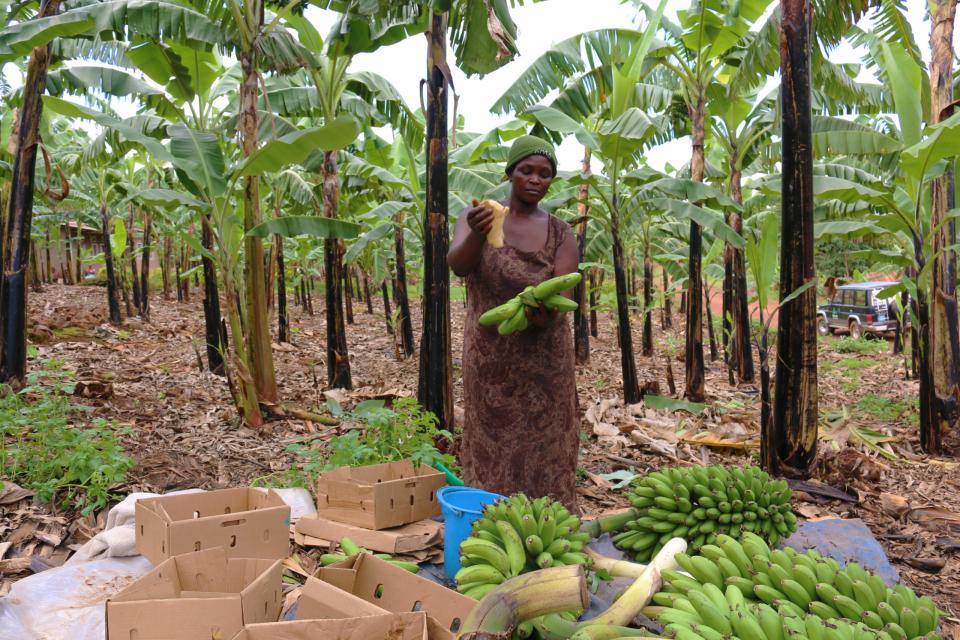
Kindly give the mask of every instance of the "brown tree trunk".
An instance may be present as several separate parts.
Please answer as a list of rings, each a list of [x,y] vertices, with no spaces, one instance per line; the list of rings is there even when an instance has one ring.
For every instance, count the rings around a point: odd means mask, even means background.
[[[209,371],[217,375],[225,375],[224,361],[223,356],[226,350],[226,337],[223,331],[224,326],[221,312],[216,270],[212,259],[205,253],[202,257],[202,262],[204,277],[204,295],[203,304],[205,324],[206,350]],[[214,249],[213,234],[209,213],[203,213],[201,217],[201,242],[207,253],[212,253]]]
[[[590,317],[590,333],[593,338],[598,338],[598,318],[596,306],[597,302],[596,295],[597,284],[596,283],[595,268],[591,268],[589,274],[589,295]]]
[[[958,328],[958,310],[956,298],[956,252],[947,248],[956,244],[956,225],[953,219],[946,220],[946,213],[953,208],[953,171],[948,171],[946,176],[936,179],[932,185],[931,229],[940,229],[931,233],[933,260],[930,314],[929,344],[934,392],[936,400],[929,423],[921,423],[920,437],[922,450],[931,454],[941,454],[941,435],[955,425],[958,419],[958,402],[960,398],[960,332]],[[931,125],[950,117],[953,111],[953,34],[957,0],[930,0],[929,7],[931,22],[931,58],[930,71],[931,95]]]
[[[754,381],[754,368],[751,344],[751,332],[748,303],[748,291],[746,277],[747,270],[744,250],[731,247],[732,257],[731,302],[732,326],[732,345],[731,352],[736,365],[737,377],[742,384]],[[731,196],[737,203],[742,203],[741,172],[737,170],[731,172]],[[730,216],[730,224],[739,235],[743,236],[743,221],[739,212],[733,211]]]
[[[248,335],[248,357],[259,403],[277,404],[279,398],[272,354],[271,341],[265,296],[264,250],[261,239],[247,235],[244,239],[245,249],[246,324]],[[258,150],[258,113],[257,109],[259,78],[254,52],[246,52],[239,55],[242,71],[239,99],[240,103],[239,129],[244,157],[248,157]],[[245,176],[244,181],[243,216],[245,232],[249,231],[261,222],[260,176]],[[253,11],[257,12],[258,24],[263,24],[263,4],[255,1]]]
[[[278,342],[283,343],[289,341],[289,322],[287,308],[287,303],[286,280],[283,241],[283,237],[275,233],[274,238],[273,250],[275,255],[276,273],[276,286],[278,333]]]
[[[447,79],[447,39],[448,15],[434,14],[428,39],[427,72],[427,159],[424,222],[424,261],[422,337],[420,347],[418,398],[422,406],[437,417],[439,427],[452,431],[454,426],[452,364],[450,331],[449,272],[446,260],[449,245],[448,224],[448,181],[447,106],[449,87]]]
[[[395,216],[394,223],[395,257],[396,273],[394,300],[398,314],[397,321],[400,332],[400,344],[403,357],[411,357],[415,352],[412,320],[410,312],[406,272],[405,249],[401,212]]]
[[[328,385],[333,388],[352,389],[352,378],[344,320],[343,269],[341,241],[337,239],[328,239],[324,241],[326,305]],[[336,218],[339,198],[337,159],[336,151],[325,151],[323,167],[323,192],[325,217]],[[346,307],[350,308],[349,296]]]
[[[706,396],[705,391],[702,319],[703,310],[701,306],[703,299],[701,257],[702,247],[702,230],[699,224],[691,219],[690,228],[687,293],[685,300],[686,305],[685,358],[685,397],[692,401],[703,402]],[[693,181],[702,182],[704,175],[704,149],[705,131],[704,127],[705,109],[703,91],[698,91],[694,103],[689,108],[692,125],[693,151],[691,161],[691,176]]]
[[[42,278],[42,272],[40,268],[38,256],[38,250],[35,242],[31,241],[31,246],[29,251],[30,258],[29,281],[34,292],[41,292],[42,290],[41,282]]]
[[[138,274],[136,255],[135,232],[135,224],[134,209],[131,207],[129,216],[128,247],[130,266],[131,278],[131,287],[133,300],[133,304],[138,314],[139,314],[142,307],[141,301],[140,282]]]
[[[65,285],[72,284],[80,281],[74,279],[74,270],[73,251],[71,243],[72,232],[68,221],[64,226],[64,235],[62,240],[64,247],[64,258],[66,263],[65,267],[62,271]]]
[[[707,323],[709,344],[710,348],[710,358],[711,362],[715,362],[718,355],[718,351],[713,322],[712,310],[710,305],[711,303],[711,294],[709,286],[704,288],[705,302],[705,307]]]
[[[49,225],[45,230],[45,260],[44,279],[47,284],[52,284],[52,279],[53,271],[51,259],[51,242]]]
[[[344,296],[346,307],[346,320],[347,324],[354,324],[353,305],[354,291],[353,293],[352,279],[349,268],[345,268],[343,271],[343,276],[345,288]]]
[[[653,310],[652,306],[653,294],[653,265],[649,253],[649,247],[646,247],[644,259],[643,296],[643,329],[642,352],[644,356],[651,357],[654,351],[653,342]]]
[[[814,214],[810,61],[811,0],[781,0],[781,27],[780,31],[782,128],[782,203],[780,300],[816,278],[814,258]],[[816,458],[818,411],[816,304],[816,287],[811,287],[798,297],[782,306],[778,322],[773,424],[760,434],[768,442],[762,449],[762,463],[771,473],[793,477],[809,477]]]
[[[367,273],[363,271],[362,278],[363,289],[363,293],[365,300],[367,309],[367,313],[372,315],[374,313],[371,296],[370,295],[369,281],[369,277]]]
[[[12,179],[0,253],[3,270],[0,282],[0,381],[21,384],[26,377],[26,327],[27,297],[25,278],[29,259],[34,190],[34,177],[42,109],[41,97],[44,91],[49,62],[49,46],[32,49],[27,65],[27,75],[23,88],[16,147],[11,175]],[[37,19],[55,15],[59,11],[60,0],[44,0],[41,4]]]
[[[621,354],[621,366],[623,385],[624,400],[626,404],[634,404],[642,400],[633,350],[629,310],[628,285],[624,263],[623,251],[620,236],[618,194],[614,193],[611,200],[612,204],[610,212],[614,270],[617,305],[617,328],[618,342]]]
[[[590,361],[589,331],[588,318],[587,274],[581,269],[581,281],[574,290],[573,299],[579,304],[574,313],[574,335],[576,364],[585,365]],[[585,183],[578,186],[578,215],[581,219],[578,228],[577,238],[578,248],[578,262],[583,264],[586,247],[589,209],[588,203],[589,191],[589,185]],[[590,168],[591,149],[585,146],[581,169],[583,173],[589,172]]]
[[[668,274],[666,268],[661,267],[664,298],[664,304],[663,308],[664,312],[662,329],[672,328],[672,296],[669,292],[670,283]]]
[[[394,335],[394,329],[388,289],[385,279],[381,284],[382,295],[384,308],[384,313],[387,333],[392,336]]]
[[[172,237],[168,235],[164,239],[164,249],[161,261],[163,295],[165,299],[169,300],[171,296],[170,279],[170,273],[172,269],[172,254],[173,252]]]
[[[102,202],[99,209],[102,239],[106,269],[108,306],[109,314],[109,319],[112,324],[119,326],[122,322],[117,289],[117,285],[111,245],[109,222],[106,203]]]
[[[140,314],[142,319],[148,323],[150,319],[149,292],[150,263],[151,257],[152,215],[145,209],[143,213],[144,220],[143,225],[143,248],[140,273],[141,283],[141,305]],[[153,184],[149,180],[148,185]]]

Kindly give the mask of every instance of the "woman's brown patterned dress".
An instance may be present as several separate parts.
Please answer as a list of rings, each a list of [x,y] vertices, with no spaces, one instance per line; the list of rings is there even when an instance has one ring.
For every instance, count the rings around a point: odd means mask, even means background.
[[[506,495],[522,491],[532,498],[547,495],[560,501],[574,511],[579,432],[574,357],[569,314],[562,314],[548,330],[533,327],[509,336],[499,336],[496,326],[483,328],[477,321],[483,312],[510,299],[527,287],[554,276],[555,255],[569,229],[567,224],[550,215],[546,244],[540,251],[526,252],[506,244],[499,250],[485,243],[479,264],[466,278],[468,296],[463,355],[464,425],[460,456],[466,484]]]

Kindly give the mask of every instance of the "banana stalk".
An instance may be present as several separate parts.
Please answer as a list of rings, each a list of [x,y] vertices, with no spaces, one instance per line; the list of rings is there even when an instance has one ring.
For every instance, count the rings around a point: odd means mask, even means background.
[[[629,509],[625,511],[602,518],[598,518],[585,523],[580,530],[588,533],[595,538],[600,536],[605,533],[622,530],[625,525],[638,517],[638,512],[634,509]]]
[[[640,611],[649,604],[654,594],[658,592],[662,584],[661,574],[662,570],[675,570],[678,565],[675,559],[676,555],[685,552],[687,546],[686,541],[681,538],[672,538],[653,559],[638,579],[604,612],[595,618],[584,622],[585,626],[608,624],[627,626]]]
[[[522,622],[552,613],[585,610],[589,604],[589,596],[583,569],[580,565],[571,565],[535,571],[508,580],[491,591],[466,618],[457,640],[508,640],[516,628]]]
[[[583,550],[588,557],[591,567],[595,570],[605,570],[611,577],[628,577],[636,579],[640,578],[647,566],[623,560],[618,560],[601,554],[588,547]]]

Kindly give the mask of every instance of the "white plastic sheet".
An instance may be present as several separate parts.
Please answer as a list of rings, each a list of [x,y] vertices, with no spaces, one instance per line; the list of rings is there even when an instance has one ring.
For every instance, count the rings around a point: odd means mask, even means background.
[[[135,547],[134,503],[137,499],[156,496],[157,494],[130,494],[109,512],[105,530],[86,543],[64,566],[48,570],[16,582],[7,596],[0,598],[0,640],[101,640],[105,637],[104,622],[104,604],[106,600],[152,569],[153,565],[145,558],[137,554]],[[275,490],[291,508],[291,519],[317,513],[310,492],[300,488]],[[194,492],[199,490],[189,490],[174,493]]]

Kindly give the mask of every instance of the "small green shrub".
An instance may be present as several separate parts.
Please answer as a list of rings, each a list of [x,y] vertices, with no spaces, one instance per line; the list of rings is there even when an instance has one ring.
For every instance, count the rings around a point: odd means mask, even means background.
[[[844,336],[837,339],[832,346],[834,351],[841,353],[863,353],[874,354],[881,353],[887,350],[888,346],[885,340],[872,340],[865,337],[855,338],[848,336]]]
[[[918,423],[919,407],[917,399],[905,400],[899,400],[872,394],[868,394],[859,399],[856,405],[857,409],[887,422],[897,422],[905,419],[910,422]]]
[[[115,497],[109,490],[123,480],[135,461],[124,453],[119,440],[121,434],[129,433],[129,429],[115,429],[103,419],[95,418],[85,425],[82,414],[87,408],[72,404],[64,393],[73,386],[68,383],[41,385],[29,380],[30,385],[19,393],[8,391],[0,400],[0,477],[17,483],[36,492],[38,500],[45,502],[56,502],[60,508],[75,508],[85,515],[102,508]]]
[[[415,464],[426,464],[432,466],[439,462],[451,470],[456,470],[456,461],[452,455],[439,453],[434,440],[441,438],[452,439],[451,433],[438,427],[438,421],[432,413],[425,411],[413,398],[399,398],[389,408],[383,400],[371,400],[361,403],[350,412],[344,412],[336,402],[327,403],[332,413],[345,422],[357,422],[361,426],[324,441],[318,436],[310,436],[288,446],[287,451],[295,456],[296,461],[289,469],[257,479],[253,483],[260,486],[295,486],[311,488],[321,473],[345,466],[362,466],[411,458]]]

